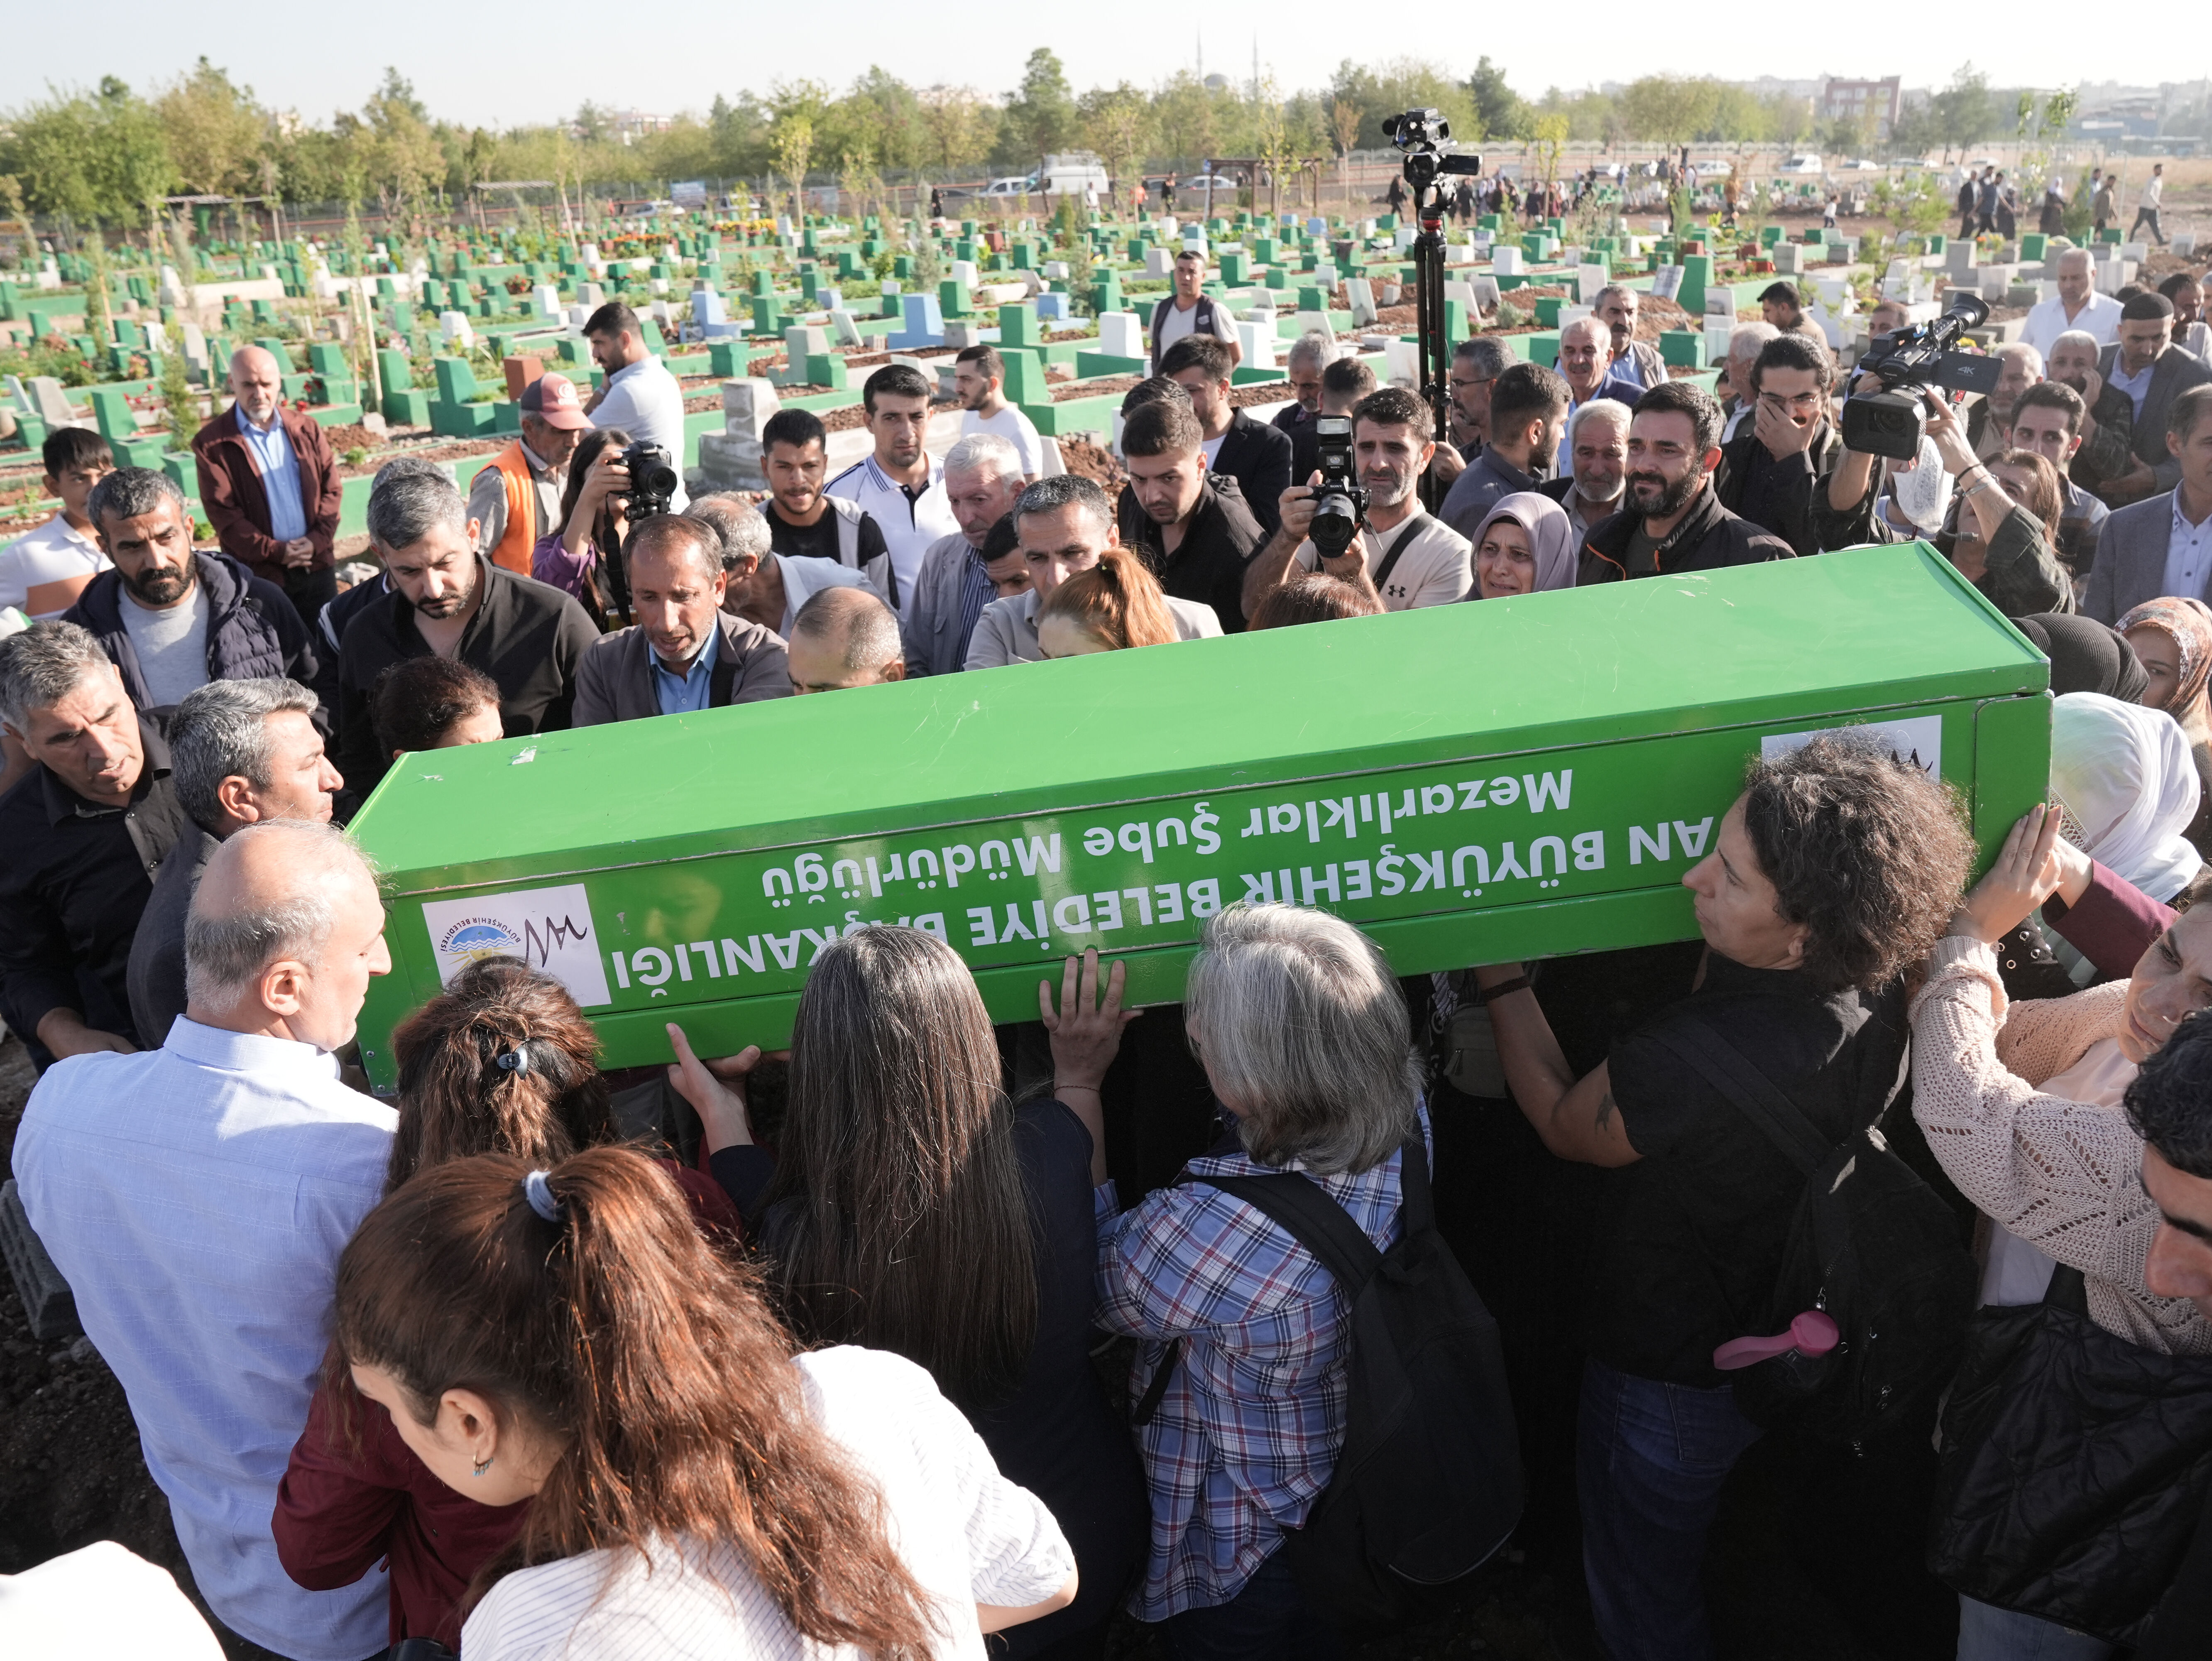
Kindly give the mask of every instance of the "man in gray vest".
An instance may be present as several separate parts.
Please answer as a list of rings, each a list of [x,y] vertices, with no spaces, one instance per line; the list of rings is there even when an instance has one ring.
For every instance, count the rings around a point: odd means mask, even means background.
[[[1231,351],[1232,364],[1241,362],[1241,346],[1237,338],[1234,319],[1226,307],[1201,293],[1207,265],[1203,252],[1187,246],[1177,254],[1173,265],[1174,292],[1157,304],[1150,324],[1152,373],[1161,373],[1159,366],[1170,345],[1191,334],[1207,334],[1224,342]]]

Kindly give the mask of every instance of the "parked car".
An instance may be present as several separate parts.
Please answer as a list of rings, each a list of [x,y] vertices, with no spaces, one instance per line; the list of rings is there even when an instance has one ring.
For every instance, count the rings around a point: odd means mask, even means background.
[[[1825,171],[1821,157],[1816,155],[1791,155],[1777,171],[1781,173],[1819,175]]]

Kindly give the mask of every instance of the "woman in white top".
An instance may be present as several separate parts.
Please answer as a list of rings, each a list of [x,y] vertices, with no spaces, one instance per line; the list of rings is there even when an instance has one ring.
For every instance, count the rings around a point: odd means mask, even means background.
[[[1077,1589],[1073,1555],[1045,1506],[1000,1475],[979,1439],[918,1366],[890,1354],[845,1347],[799,1356],[746,1276],[704,1244],[672,1184],[641,1154],[598,1147],[539,1171],[508,1155],[483,1154],[421,1172],[363,1221],[339,1264],[335,1360],[362,1394],[387,1408],[402,1438],[443,1482],[490,1506],[535,1500],[517,1542],[478,1576],[462,1637],[470,1661],[634,1661],[860,1652],[890,1661],[984,1654],[983,1634],[1065,1607]]]

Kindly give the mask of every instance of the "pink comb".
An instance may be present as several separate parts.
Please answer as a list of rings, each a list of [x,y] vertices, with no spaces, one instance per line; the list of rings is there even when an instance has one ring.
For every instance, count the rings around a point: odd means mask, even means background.
[[[1747,1336],[1723,1342],[1714,1350],[1713,1366],[1724,1371],[1741,1369],[1794,1350],[1811,1359],[1824,1355],[1836,1347],[1841,1335],[1835,1321],[1824,1312],[1810,1310],[1794,1317],[1787,1332],[1771,1336]]]

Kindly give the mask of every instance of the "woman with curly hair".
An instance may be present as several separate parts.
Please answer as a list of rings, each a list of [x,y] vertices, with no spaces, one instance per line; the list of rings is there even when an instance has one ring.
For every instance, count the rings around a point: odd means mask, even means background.
[[[1906,974],[1942,934],[1968,873],[1973,847],[1949,794],[1917,767],[1849,734],[1831,734],[1751,768],[1743,793],[1719,819],[1702,859],[1684,876],[1707,952],[1694,993],[1613,1045],[1607,1062],[1576,1080],[1519,964],[1476,970],[1514,1098],[1552,1153],[1620,1171],[1609,1204],[1601,1208],[1581,1315],[1586,1352],[1577,1460],[1586,1575],[1598,1630],[1609,1653],[1682,1656],[1711,1653],[1699,1572],[1723,1479],[1760,1430],[1739,1410],[1712,1354],[1723,1342],[1761,1330],[1805,1180],[1795,1163],[1680,1053],[1720,1039],[1768,1079],[1835,1146],[1881,1119],[1904,1079]]]

